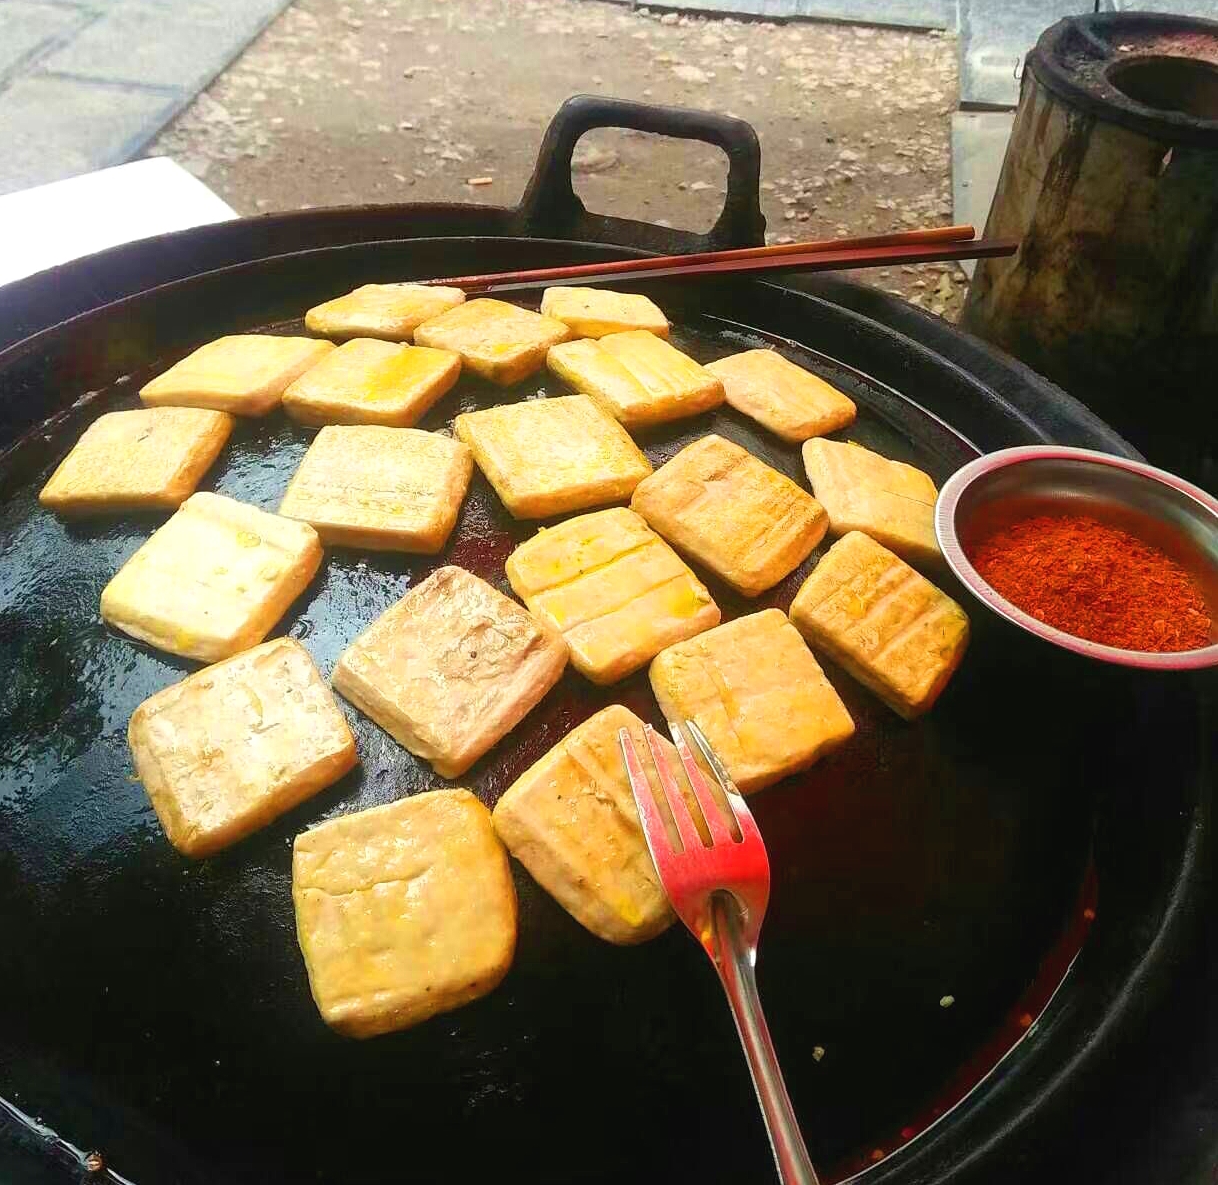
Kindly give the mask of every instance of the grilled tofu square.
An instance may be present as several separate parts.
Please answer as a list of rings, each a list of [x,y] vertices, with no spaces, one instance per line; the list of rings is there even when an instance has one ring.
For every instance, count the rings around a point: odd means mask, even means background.
[[[346,341],[288,387],[283,396],[283,408],[290,417],[304,424],[375,424],[393,427],[412,427],[459,380],[461,359],[453,352],[362,338]]]
[[[225,336],[202,346],[141,388],[140,398],[148,406],[173,405],[212,409],[244,416],[264,416],[277,407],[286,388],[336,347],[330,342],[301,337],[252,334]]]
[[[838,537],[852,531],[863,532],[911,563],[931,563],[939,560],[940,553],[933,527],[933,510],[938,491],[929,475],[907,464],[888,459],[858,444],[814,439],[803,444],[803,460],[813,492],[828,512],[831,532]]]
[[[216,662],[259,644],[318,571],[323,556],[320,540],[312,527],[212,493],[196,493],[136,551],[103,590],[100,609],[104,620],[129,635],[168,652],[205,662]]]
[[[132,715],[127,733],[135,766],[168,839],[183,854],[196,858],[212,854],[247,836],[339,779],[357,763],[355,743],[342,712],[306,650],[293,639],[277,638],[204,669],[146,699]]]
[[[699,725],[739,789],[747,795],[808,766],[849,739],[855,728],[849,713],[795,627],[779,609],[768,609],[724,624],[661,652],[651,664],[650,680],[661,710],[667,719],[691,719]]]
[[[502,405],[456,416],[454,433],[472,449],[476,462],[511,514],[518,519],[540,518],[625,500],[653,467],[619,423],[583,394]]]
[[[534,615],[552,624],[565,637],[574,667],[596,684],[614,683],[646,664],[664,647],[718,624],[721,613],[703,584],[669,546],[635,512],[625,508],[613,508],[571,518],[521,544],[508,558],[505,568],[513,589]]]
[[[325,544],[432,554],[442,549],[453,529],[473,471],[473,456],[465,445],[446,436],[414,429],[362,425],[324,427],[318,432],[290,483],[278,511],[283,516],[311,523]]]
[[[549,369],[574,389],[589,396],[626,427],[642,427],[674,420],[712,409],[722,403],[725,395],[719,379],[666,341],[645,330],[607,335],[598,341],[583,339],[553,346],[546,357]]]
[[[89,426],[38,495],[41,504],[65,516],[160,508],[176,508],[191,494],[228,439],[235,421],[227,413],[195,408],[165,407],[113,412],[101,416]]]
[[[297,934],[313,996],[323,1020],[341,1034],[362,1038],[405,1028],[484,996],[496,987],[510,968],[516,943],[517,905],[507,854],[495,834],[489,811],[466,789],[442,789],[333,819],[299,835],[294,844],[292,875]]]
[[[630,506],[682,553],[710,569],[746,596],[756,596],[780,581],[804,560],[824,536],[829,522],[821,505],[802,488],[736,444],[716,435],[708,435],[686,447],[636,487]]]
[[[461,288],[403,283],[363,285],[344,295],[309,309],[305,318],[306,328],[311,332],[334,338],[374,338],[394,342],[410,342],[417,326],[466,301]]]
[[[480,298],[459,305],[425,322],[414,331],[416,344],[453,351],[461,355],[465,366],[482,377],[500,385],[512,385],[541,368],[549,347],[570,338],[570,330],[562,322],[496,299]]]
[[[856,416],[856,407],[852,400],[825,381],[770,349],[754,349],[716,360],[705,367],[723,383],[729,404],[787,441],[797,443],[841,429],[853,422]]]
[[[664,339],[669,335],[669,322],[657,305],[644,295],[617,292],[599,288],[554,286],[544,290],[540,307],[543,314],[565,323],[574,335],[586,338],[601,338],[607,335],[634,330],[645,331]]]
[[[342,655],[331,679],[335,688],[408,750],[431,763],[436,772],[447,779],[460,775],[515,727],[559,679],[567,661],[567,646],[558,632],[477,577],[455,566],[440,568],[380,616]]]
[[[618,737],[619,729],[627,727],[640,754],[648,754],[642,721],[625,707],[611,704],[577,727],[513,783],[496,804],[492,817],[500,838],[540,885],[588,930],[610,943],[627,944],[641,943],[661,933],[675,920],[643,836]],[[642,762],[653,791],[658,794],[660,787],[649,755]],[[660,738],[673,770],[679,769],[679,759],[670,743]]]
[[[969,637],[969,620],[961,607],[903,560],[865,534],[855,531],[842,536],[828,551],[796,595],[789,612],[793,622],[810,644],[827,654],[904,718],[912,719],[926,712],[939,696],[963,657]]]

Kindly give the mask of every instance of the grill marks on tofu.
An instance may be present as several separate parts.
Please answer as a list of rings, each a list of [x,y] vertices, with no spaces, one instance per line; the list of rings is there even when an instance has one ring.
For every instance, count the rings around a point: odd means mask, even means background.
[[[445,778],[459,775],[502,738],[542,699],[561,675],[567,660],[567,646],[558,632],[478,578],[458,567],[440,568],[377,619],[342,655],[332,676],[335,688],[412,752],[430,762]]]
[[[440,551],[452,532],[473,471],[473,457],[466,445],[445,436],[413,429],[361,425],[322,427],[288,486],[279,513],[311,523],[325,543],[430,554]]]
[[[855,420],[856,407],[853,401],[823,380],[770,349],[754,349],[708,363],[706,369],[722,381],[728,403],[786,440],[794,443],[841,429]]]
[[[749,794],[810,765],[853,735],[855,724],[798,632],[779,609],[770,609],[731,621],[662,651],[651,664],[650,680],[662,712],[668,719],[692,719],[700,726],[741,791]]]
[[[780,581],[810,554],[827,529],[828,521],[821,505],[799,486],[734,443],[711,434],[686,447],[636,488],[630,505],[678,549],[703,564],[747,596],[756,596]]]
[[[909,720],[929,710],[958,666],[967,646],[970,623],[959,605],[894,554],[861,532],[850,532],[832,546],[800,590],[791,607],[791,620],[813,645],[823,650],[903,717]]]
[[[938,491],[928,474],[910,465],[885,458],[857,444],[817,439],[807,441],[803,447],[804,464],[814,492],[828,513],[831,531],[837,536],[859,530],[910,562],[929,564],[939,560],[940,554],[934,531],[933,510]]]
[[[712,409],[724,401],[723,386],[714,375],[686,355],[652,333],[641,331],[610,334],[597,341],[586,339],[553,346],[547,357],[548,368],[573,387],[596,401],[627,427],[641,427],[666,422]]]
[[[414,333],[414,341],[420,345],[449,350],[460,354],[465,365],[482,377],[501,385],[510,385],[530,375],[544,363],[548,348],[571,337],[570,329],[561,322],[506,302],[490,298],[480,298],[457,306],[419,326]]]
[[[457,416],[454,425],[455,434],[472,449],[476,462],[511,514],[517,518],[541,518],[627,499],[638,483],[652,471],[649,461],[618,422],[585,395],[573,395],[503,405]]]
[[[505,565],[513,588],[533,613],[560,629],[570,649],[572,664],[595,683],[606,684],[619,680],[645,664],[664,647],[719,623],[720,613],[708,591],[666,543],[638,515],[623,507],[580,516],[542,532],[516,549]]]
[[[618,731],[625,726],[639,751],[646,752],[641,720],[626,708],[612,704],[581,724],[513,783],[496,805],[493,816],[499,837],[542,886],[587,929],[607,941],[624,944],[643,942],[669,927],[674,918],[648,852],[621,754]],[[649,760],[643,764],[654,794],[661,789]],[[673,770],[680,767],[674,748],[660,738]],[[695,804],[690,813],[701,821]]]

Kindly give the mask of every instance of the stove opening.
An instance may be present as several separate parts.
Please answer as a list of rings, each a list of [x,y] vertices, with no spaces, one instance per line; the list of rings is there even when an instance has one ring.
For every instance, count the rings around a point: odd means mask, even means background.
[[[1218,120],[1218,67],[1209,62],[1179,56],[1152,56],[1121,62],[1109,69],[1108,78],[1112,85],[1134,101],[1162,111],[1178,112],[1197,119]]]

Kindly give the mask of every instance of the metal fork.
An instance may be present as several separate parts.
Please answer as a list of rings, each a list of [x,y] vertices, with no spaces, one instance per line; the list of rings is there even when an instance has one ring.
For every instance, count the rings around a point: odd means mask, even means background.
[[[764,843],[749,809],[700,729],[691,721],[669,723],[672,737],[711,840],[710,847],[703,842],[653,727],[643,727],[662,791],[680,840],[680,850],[673,844],[628,729],[619,730],[619,740],[646,841],[660,879],[674,909],[711,958],[727,995],[764,1118],[780,1179],[785,1185],[819,1185],[799,1130],[760,1003],[754,971],[759,933],[769,898],[769,863]],[[719,784],[738,839],[705,780],[684,733],[688,732]]]

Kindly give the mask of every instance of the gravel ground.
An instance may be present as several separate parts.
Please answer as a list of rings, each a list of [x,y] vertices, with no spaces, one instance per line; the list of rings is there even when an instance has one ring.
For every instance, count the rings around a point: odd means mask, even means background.
[[[950,222],[950,117],[956,102],[956,46],[950,35],[832,24],[777,24],[652,13],[584,0],[298,0],[158,140],[150,152],[172,155],[243,214],[357,202],[445,200],[513,204],[523,190],[546,122],[568,95],[587,92],[727,111],[748,120],[759,132],[763,151],[763,207],[773,242]],[[576,188],[590,209],[696,229],[709,228],[721,205],[727,160],[715,148],[602,129],[583,138],[576,154]],[[958,311],[966,279],[954,264],[871,271],[861,276],[949,318]]]

